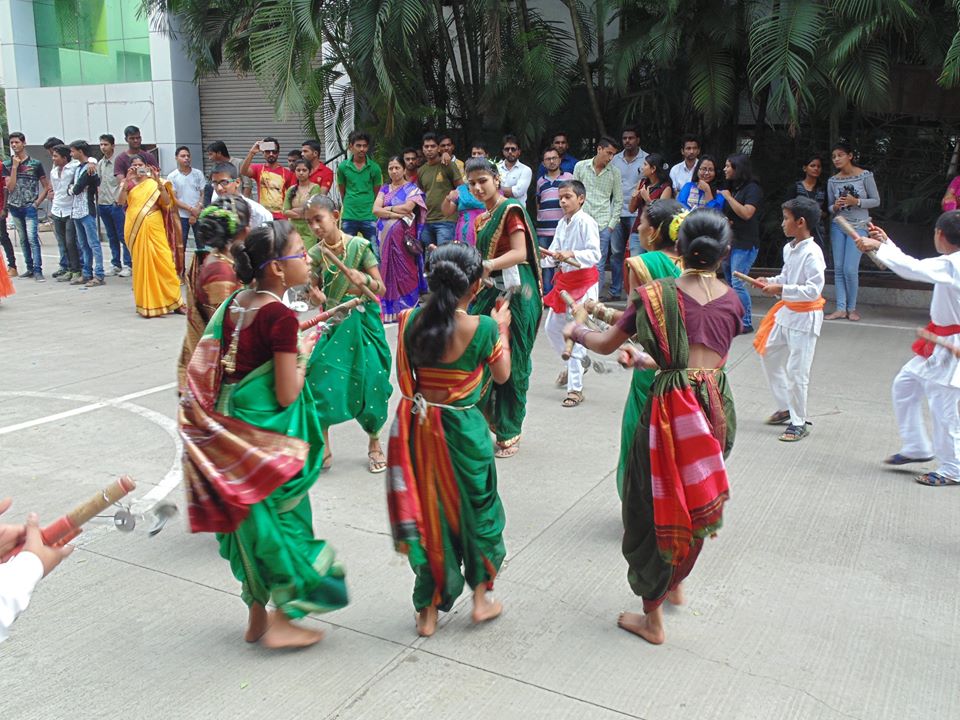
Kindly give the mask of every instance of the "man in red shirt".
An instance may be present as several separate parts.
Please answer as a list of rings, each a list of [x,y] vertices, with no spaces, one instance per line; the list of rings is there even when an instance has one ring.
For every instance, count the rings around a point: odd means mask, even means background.
[[[240,174],[252,178],[257,183],[259,203],[269,210],[275,219],[285,219],[283,204],[286,190],[296,183],[296,177],[289,169],[279,164],[279,144],[276,138],[266,137],[254,144],[248,152],[239,169]],[[262,152],[265,160],[263,164],[251,164],[256,152]]]
[[[320,186],[323,194],[328,194],[334,182],[334,175],[332,170],[323,163],[321,159],[323,148],[320,142],[313,140],[303,141],[302,148],[303,157],[311,166],[310,180]]]

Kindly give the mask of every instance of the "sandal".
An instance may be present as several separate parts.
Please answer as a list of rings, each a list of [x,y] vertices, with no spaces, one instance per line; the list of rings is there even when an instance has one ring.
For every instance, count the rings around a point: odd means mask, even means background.
[[[929,472],[918,476],[915,479],[917,483],[928,486],[937,486],[960,485],[960,480],[948,477],[937,472]]]
[[[373,451],[368,453],[368,471],[373,474],[378,474],[386,471],[387,467],[386,457],[382,451]]]
[[[584,401],[584,396],[582,391],[569,391],[561,404],[563,408],[569,408],[576,407]]]
[[[565,370],[561,371],[555,381],[555,385],[558,387],[566,387],[568,380],[568,370],[564,369]]]
[[[790,413],[786,410],[778,410],[766,419],[765,423],[768,425],[782,425],[789,422],[790,418]]]
[[[321,471],[327,471],[331,469],[332,465],[332,453],[326,453],[323,458],[321,467]]]
[[[795,442],[801,440],[810,434],[805,425],[791,425],[793,424],[787,426],[786,430],[779,436],[778,440],[785,442]]]
[[[895,466],[899,466],[908,464],[928,462],[934,460],[933,456],[918,458],[912,458],[896,452],[895,454],[888,457],[882,462],[885,464]]]
[[[825,320],[847,319],[848,315],[846,311],[841,310],[837,310],[824,317]]]
[[[499,459],[505,459],[515,456],[519,451],[519,436],[513,439],[505,442],[496,441],[495,457]]]

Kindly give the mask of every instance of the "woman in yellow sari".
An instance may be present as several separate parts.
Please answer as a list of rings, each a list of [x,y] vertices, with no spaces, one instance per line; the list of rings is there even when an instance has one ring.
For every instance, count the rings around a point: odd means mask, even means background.
[[[182,312],[183,302],[180,289],[180,276],[183,266],[183,246],[179,222],[167,222],[167,215],[176,214],[175,197],[170,183],[160,179],[157,168],[149,167],[141,155],[133,156],[126,178],[122,184],[118,203],[127,205],[124,236],[133,260],[133,289],[137,313],[144,317],[157,317],[172,312]]]

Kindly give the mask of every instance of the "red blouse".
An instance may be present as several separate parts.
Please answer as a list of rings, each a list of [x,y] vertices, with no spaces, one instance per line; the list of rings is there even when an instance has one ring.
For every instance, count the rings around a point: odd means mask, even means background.
[[[275,352],[297,353],[298,349],[298,336],[299,324],[295,312],[280,302],[271,302],[252,312],[254,317],[249,325],[241,329],[237,347],[236,364],[236,371],[228,377],[228,381],[235,382],[273,358]],[[224,343],[229,344],[235,325],[235,320],[239,315],[228,310],[224,322]]]

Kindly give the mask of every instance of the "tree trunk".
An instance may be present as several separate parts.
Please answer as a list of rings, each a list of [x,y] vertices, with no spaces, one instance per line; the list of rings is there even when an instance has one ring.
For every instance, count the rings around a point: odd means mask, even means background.
[[[465,116],[472,114],[472,106],[465,91],[463,77],[460,70],[449,33],[445,22],[441,0],[435,0],[434,4],[437,15],[438,28],[448,60],[452,70],[458,99],[460,103],[461,114]]]
[[[565,4],[569,9],[579,61],[596,128],[600,135],[606,135],[606,129],[594,89],[587,51],[580,22],[577,11],[575,0],[564,0]]]
[[[598,101],[601,107],[605,106],[605,27],[607,14],[604,0],[597,0],[595,6],[597,15],[596,19],[597,27],[597,59],[596,63],[597,71],[597,81]]]

